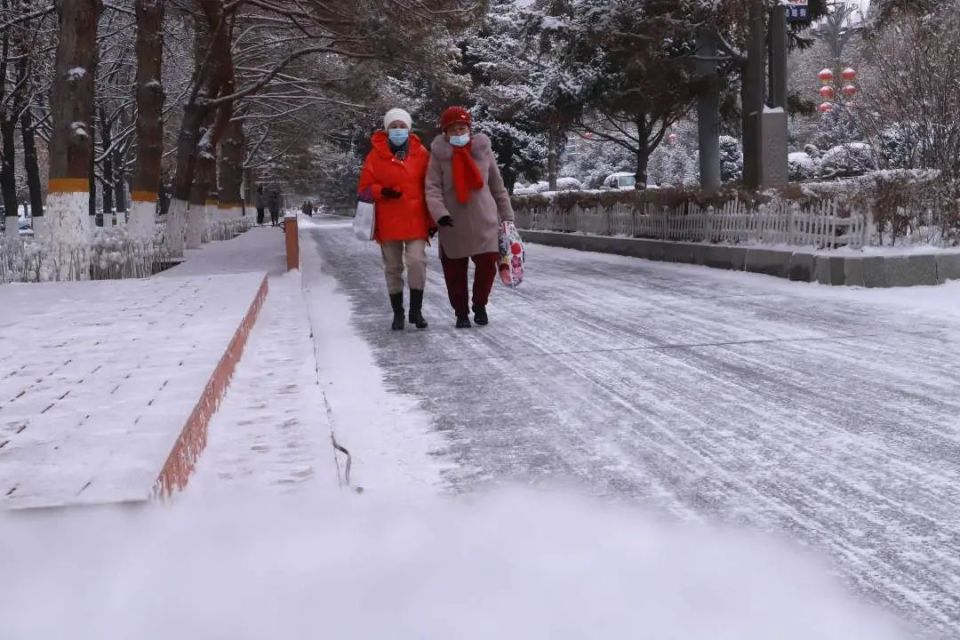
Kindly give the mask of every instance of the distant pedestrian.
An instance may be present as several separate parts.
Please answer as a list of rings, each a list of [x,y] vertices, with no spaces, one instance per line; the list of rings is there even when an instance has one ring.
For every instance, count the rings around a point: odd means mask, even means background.
[[[493,152],[490,138],[483,134],[471,134],[472,119],[468,111],[459,107],[450,107],[441,116],[442,135],[434,137],[426,182],[427,205],[440,230],[439,249],[449,301],[455,313],[457,328],[471,328],[469,316],[468,277],[469,260],[474,262],[475,270],[472,292],[472,308],[476,324],[485,326],[488,322],[486,307],[498,270],[499,259],[499,227],[501,222],[514,220],[510,196],[505,186]]]
[[[281,205],[281,198],[279,190],[275,189],[270,193],[269,200],[269,207],[272,226],[278,226],[279,222],[279,216]]]
[[[433,224],[427,210],[424,191],[424,180],[429,159],[429,154],[419,138],[411,132],[412,120],[408,111],[393,108],[384,116],[383,129],[373,134],[371,141],[373,147],[365,160],[358,187],[358,192],[361,200],[375,203],[376,211],[374,238],[380,244],[388,292],[393,314],[392,330],[404,330],[404,267],[406,271],[410,292],[409,322],[419,329],[427,328],[428,324],[421,314],[426,277],[426,246]]]
[[[267,197],[264,193],[263,185],[258,185],[256,193],[255,204],[257,212],[257,224],[261,226],[264,224],[265,211],[267,204]]]
[[[302,205],[301,209],[304,214],[312,217],[313,213],[314,205],[310,200],[306,200]]]

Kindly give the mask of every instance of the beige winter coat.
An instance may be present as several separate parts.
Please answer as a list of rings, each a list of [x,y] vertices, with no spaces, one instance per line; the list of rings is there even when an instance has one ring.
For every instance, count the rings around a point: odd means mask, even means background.
[[[441,249],[448,258],[461,258],[486,253],[498,253],[498,229],[501,221],[513,221],[514,217],[509,194],[505,186],[493,153],[490,139],[485,134],[477,134],[472,136],[472,155],[485,182],[482,188],[471,193],[469,201],[461,205],[456,198],[452,172],[453,147],[442,135],[435,138],[431,146],[431,155],[426,178],[426,198],[429,211],[435,222],[448,214],[452,217],[455,225],[451,228],[441,226],[439,232]]]

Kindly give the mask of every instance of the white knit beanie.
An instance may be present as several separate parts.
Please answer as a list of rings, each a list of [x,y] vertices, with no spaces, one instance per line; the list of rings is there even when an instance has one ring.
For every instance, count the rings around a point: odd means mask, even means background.
[[[396,121],[404,122],[407,126],[407,128],[412,128],[412,117],[407,111],[399,108],[395,108],[388,111],[384,117],[384,130],[389,129],[390,124]]]

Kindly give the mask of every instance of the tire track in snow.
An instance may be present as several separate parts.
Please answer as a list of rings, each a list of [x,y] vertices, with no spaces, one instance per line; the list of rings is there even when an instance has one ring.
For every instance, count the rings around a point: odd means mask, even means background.
[[[466,332],[453,330],[437,259],[433,254],[425,311],[432,327],[426,332],[391,333],[377,247],[353,241],[347,232],[324,232],[320,241],[333,274],[351,298],[356,326],[373,347],[390,387],[419,397],[461,467],[445,475],[453,490],[467,491],[497,480],[544,482],[572,478],[599,495],[642,500],[683,517],[719,519],[779,531],[833,555],[846,578],[868,596],[936,631],[960,633],[960,494],[960,404],[955,385],[960,371],[960,323],[869,302],[854,290],[841,297],[815,287],[708,270],[539,247],[530,250],[529,279],[518,291],[496,290],[491,305],[491,326]]]

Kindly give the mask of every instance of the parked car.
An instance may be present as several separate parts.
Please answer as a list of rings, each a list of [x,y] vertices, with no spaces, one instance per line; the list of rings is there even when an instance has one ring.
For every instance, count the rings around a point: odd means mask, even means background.
[[[603,187],[604,189],[615,190],[634,190],[636,187],[636,176],[634,173],[620,172],[609,176],[604,180]]]
[[[549,187],[547,182],[543,181],[528,185],[518,184],[514,190],[514,195],[519,196],[525,196],[534,195],[548,191]]]

